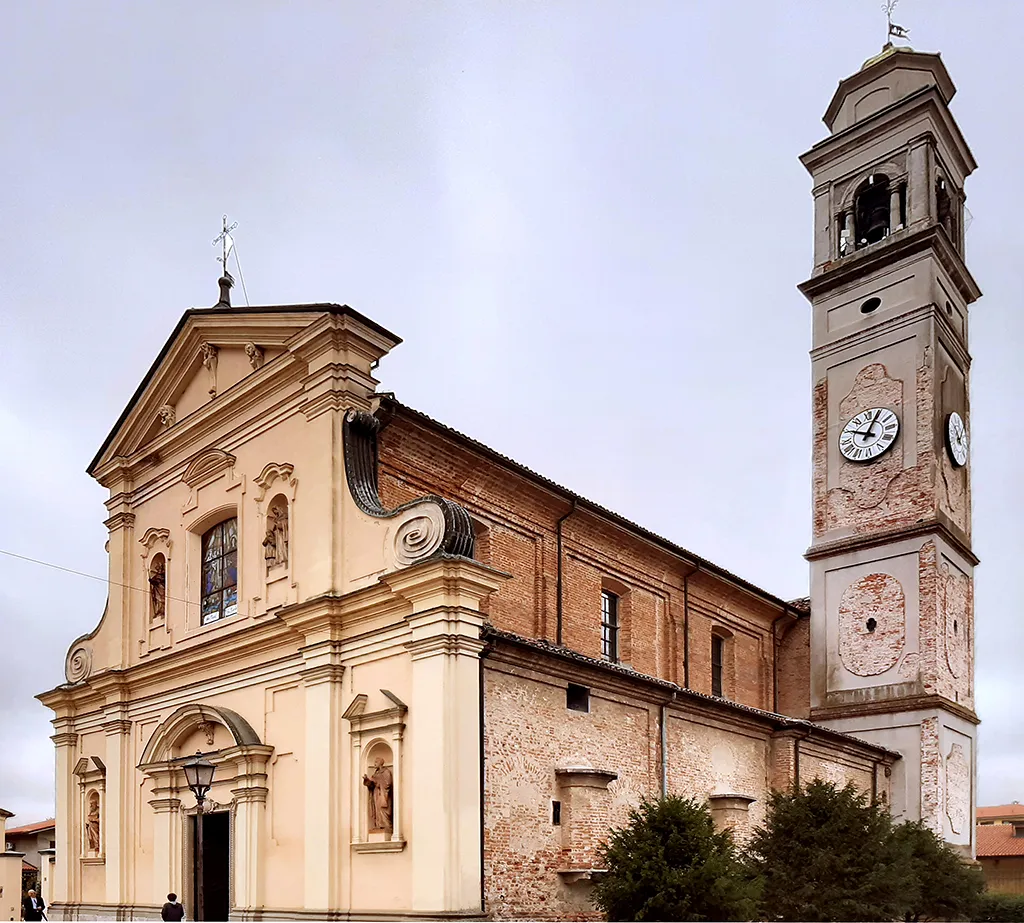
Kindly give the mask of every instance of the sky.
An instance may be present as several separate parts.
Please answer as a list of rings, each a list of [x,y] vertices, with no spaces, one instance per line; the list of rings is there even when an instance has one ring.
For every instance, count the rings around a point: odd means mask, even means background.
[[[0,550],[100,577],[106,575],[104,492],[84,471],[185,308],[215,303],[220,216],[238,222],[235,303],[345,302],[405,338],[378,370],[384,391],[786,599],[807,595],[810,530],[810,309],[796,288],[811,272],[811,183],[797,157],[827,134],[821,118],[839,80],[855,72],[885,41],[885,19],[876,0],[777,0],[773,3],[573,0],[318,2],[36,3],[0,6],[0,482],[5,494]],[[1024,800],[1024,725],[1016,717],[1017,673],[1024,636],[1016,578],[1022,551],[1022,379],[1016,358],[1024,352],[1020,52],[1024,7],[1015,1],[903,0],[896,15],[917,50],[940,51],[959,90],[951,107],[981,167],[968,181],[967,260],[985,295],[971,310],[974,547],[981,560],[976,587],[979,804]],[[98,581],[0,554],[0,804],[24,824],[53,814],[53,753],[48,711],[32,696],[61,683],[67,646],[101,617],[106,587]]]

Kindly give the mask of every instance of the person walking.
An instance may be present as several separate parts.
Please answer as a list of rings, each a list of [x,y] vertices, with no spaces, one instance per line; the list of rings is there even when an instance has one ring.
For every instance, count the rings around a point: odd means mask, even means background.
[[[26,896],[23,901],[23,919],[26,921],[41,921],[46,919],[45,912],[45,903],[34,889],[29,889]]]
[[[172,892],[167,895],[167,902],[162,906],[161,913],[161,919],[164,921],[180,921],[184,919],[185,913],[183,905],[178,902],[176,894]]]

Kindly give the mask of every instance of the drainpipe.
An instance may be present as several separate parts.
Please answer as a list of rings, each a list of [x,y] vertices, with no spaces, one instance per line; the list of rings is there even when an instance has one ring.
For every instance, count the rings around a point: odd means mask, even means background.
[[[800,787],[800,742],[804,740],[810,735],[810,731],[808,730],[794,740],[794,790],[799,791]]]
[[[484,698],[485,684],[484,659],[482,655],[479,659],[479,687],[478,691],[479,703],[479,765],[480,829],[480,899],[481,913],[486,913],[485,844],[484,842],[486,818],[485,789],[486,785],[485,764],[485,707]]]
[[[562,554],[562,525],[576,511],[577,501],[574,497],[571,507],[567,513],[557,520],[556,527],[557,565],[556,592],[556,645],[563,646],[563,597]]]
[[[692,570],[684,576],[683,587],[684,604],[683,623],[683,665],[684,669],[683,686],[688,689],[690,688],[689,667],[689,604],[688,585],[690,578],[700,570],[700,564],[695,564]]]
[[[676,698],[676,693],[672,691],[671,698],[660,706],[661,761],[661,797],[666,797],[668,793],[668,744],[667,727],[668,707]]]

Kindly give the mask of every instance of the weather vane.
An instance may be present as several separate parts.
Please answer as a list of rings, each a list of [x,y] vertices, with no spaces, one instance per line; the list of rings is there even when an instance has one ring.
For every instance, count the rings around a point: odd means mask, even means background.
[[[237,221],[233,223],[229,226],[227,222],[227,215],[222,216],[222,232],[211,241],[214,246],[221,244],[222,248],[222,255],[216,259],[222,264],[225,275],[229,275],[227,267],[228,258],[234,246],[234,241],[230,234],[238,225]]]
[[[886,13],[887,21],[887,45],[891,44],[891,38],[898,38],[905,39],[909,37],[909,30],[904,27],[894,23],[892,20],[892,14],[897,5],[900,0],[883,0],[882,5],[882,10]]]

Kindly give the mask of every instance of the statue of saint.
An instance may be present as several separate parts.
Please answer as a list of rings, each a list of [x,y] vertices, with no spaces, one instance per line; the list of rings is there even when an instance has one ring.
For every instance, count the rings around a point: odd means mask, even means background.
[[[374,771],[371,777],[364,774],[363,782],[369,790],[369,830],[383,830],[390,834],[393,830],[392,810],[393,806],[393,778],[391,770],[386,767],[383,757],[377,757],[374,764]]]
[[[157,555],[151,566],[149,579],[151,596],[152,620],[163,619],[165,615],[166,597],[166,567],[163,555]]]
[[[288,516],[287,507],[277,503],[273,503],[268,511],[266,533],[263,543],[266,564],[268,568],[288,562]]]
[[[88,802],[88,811],[86,823],[86,830],[88,842],[88,849],[92,852],[99,852],[100,848],[100,827],[99,804],[99,795],[95,790],[89,793]]]

